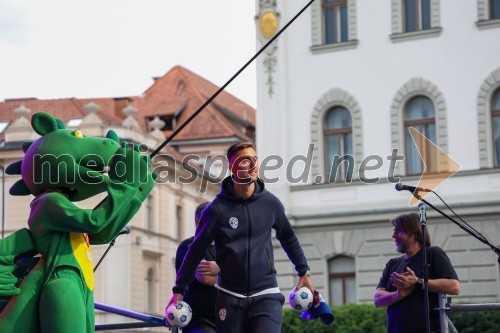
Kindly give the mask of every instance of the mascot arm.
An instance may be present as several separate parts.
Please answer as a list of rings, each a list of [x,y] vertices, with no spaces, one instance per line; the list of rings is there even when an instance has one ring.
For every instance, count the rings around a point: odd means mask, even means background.
[[[77,206],[61,194],[54,192],[47,194],[39,200],[34,202],[32,206],[32,211],[38,212],[36,218],[32,219],[30,225],[31,230],[37,233],[39,227],[47,230],[59,232],[78,232],[94,234],[99,232],[118,217],[122,211],[127,210],[138,189],[125,184],[117,184],[111,183],[108,192],[108,197],[99,205],[93,209],[83,209]],[[115,228],[119,231],[124,226],[118,226]]]
[[[14,271],[18,268],[15,262],[18,258],[25,256],[31,256],[37,253],[30,231],[27,229],[21,229],[3,239],[0,239],[0,297],[5,296],[12,296],[20,293],[20,289],[16,287],[19,278],[14,275]]]
[[[96,233],[89,234],[89,240],[91,244],[106,244],[112,241],[116,236],[129,222],[141,207],[143,201],[146,199],[153,188],[156,175],[149,172],[150,162],[149,156],[144,156],[139,160],[140,170],[139,175],[144,175],[141,182],[133,182],[132,186],[136,191],[134,197],[128,201],[125,207],[117,212],[112,221]],[[112,197],[117,189],[111,186],[108,190],[109,195]],[[120,197],[119,193],[115,196]],[[119,188],[117,192],[121,192]]]
[[[107,224],[103,229],[96,233],[90,234],[88,235],[89,237],[90,244],[106,244],[112,241],[116,236],[129,222],[142,205],[142,201],[136,198],[132,198],[125,208],[118,213],[111,222]]]
[[[121,147],[111,162],[111,169],[107,186],[107,196],[95,209],[83,209],[75,205],[65,196],[56,192],[49,192],[32,203],[32,215],[30,219],[30,229],[36,233],[46,230],[60,232],[78,232],[87,233],[93,244],[103,244],[111,241],[132,218],[139,209],[142,203],[148,196],[154,185],[154,175],[149,172],[150,162],[149,156],[141,157],[138,151]],[[122,165],[126,167],[122,170],[118,170]],[[140,169],[136,169],[130,165],[134,165]],[[132,172],[138,170],[140,172]]]

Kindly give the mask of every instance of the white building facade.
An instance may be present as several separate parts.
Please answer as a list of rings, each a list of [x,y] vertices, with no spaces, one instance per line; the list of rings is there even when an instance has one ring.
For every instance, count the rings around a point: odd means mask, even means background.
[[[410,192],[395,192],[394,182],[416,185],[424,168],[417,150],[407,131],[410,126],[416,128],[461,165],[461,169],[436,190],[454,211],[496,246],[500,245],[500,56],[500,1],[480,0],[456,1],[450,0],[316,0],[257,60],[258,93],[257,106],[257,145],[268,186],[282,201],[308,257],[316,286],[332,305],[372,301],[375,288],[388,259],[397,256],[392,243],[392,226],[388,220],[402,212],[419,210],[409,206]],[[500,271],[497,256],[488,247],[428,207],[428,223],[432,244],[442,247],[448,254],[462,282],[460,301],[494,301],[500,299]],[[261,0],[256,2],[257,48],[261,46],[306,5],[308,1]],[[296,282],[294,271],[285,254],[277,250],[278,269],[282,290],[291,289]],[[348,163],[341,163],[336,174],[335,155],[352,157],[353,172],[348,171]],[[453,214],[432,193],[425,199],[450,215]],[[419,143],[419,149],[426,149],[425,143]],[[284,165],[276,164],[281,157]]]

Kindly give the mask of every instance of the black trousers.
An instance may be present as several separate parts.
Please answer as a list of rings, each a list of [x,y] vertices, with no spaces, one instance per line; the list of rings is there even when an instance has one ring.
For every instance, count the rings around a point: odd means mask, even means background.
[[[215,324],[212,319],[207,319],[199,317],[193,316],[193,317],[190,323],[185,327],[182,330],[183,333],[216,333],[216,328]]]
[[[285,299],[282,293],[270,294],[254,297],[244,298],[240,298],[218,291],[216,306],[216,317],[217,333],[280,333],[281,331],[283,304]]]

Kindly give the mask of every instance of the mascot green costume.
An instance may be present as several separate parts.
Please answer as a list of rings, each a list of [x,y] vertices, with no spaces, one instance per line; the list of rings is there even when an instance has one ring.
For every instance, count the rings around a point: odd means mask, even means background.
[[[155,175],[149,172],[150,164],[149,157],[140,155],[138,147],[129,150],[127,142],[121,145],[115,132],[109,131],[105,138],[85,136],[81,131],[66,129],[63,122],[43,112],[32,115],[31,126],[41,137],[35,141],[23,144],[24,158],[6,167],[6,174],[19,174],[22,178],[10,188],[11,195],[33,195],[28,222],[29,229],[22,229],[4,239],[0,239],[0,297],[9,302],[0,311],[0,332],[30,332],[63,333],[94,332],[94,318],[93,295],[94,283],[91,244],[107,244],[126,226],[153,188]],[[72,203],[106,191],[108,196],[95,209],[81,209]],[[40,253],[40,260],[24,279],[22,265],[18,259]]]

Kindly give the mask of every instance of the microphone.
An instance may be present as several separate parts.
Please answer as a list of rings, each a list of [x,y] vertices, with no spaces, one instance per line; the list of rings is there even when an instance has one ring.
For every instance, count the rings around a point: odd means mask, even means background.
[[[426,189],[424,188],[411,186],[402,184],[403,183],[398,183],[395,185],[395,189],[398,191],[406,190],[412,192],[410,193],[419,192],[432,192],[432,190]]]
[[[418,205],[419,209],[419,213],[420,221],[421,223],[425,223],[427,219],[425,207],[425,204],[423,203],[421,203]]]
[[[125,234],[130,234],[131,230],[128,226],[124,227],[117,235],[117,236]]]

